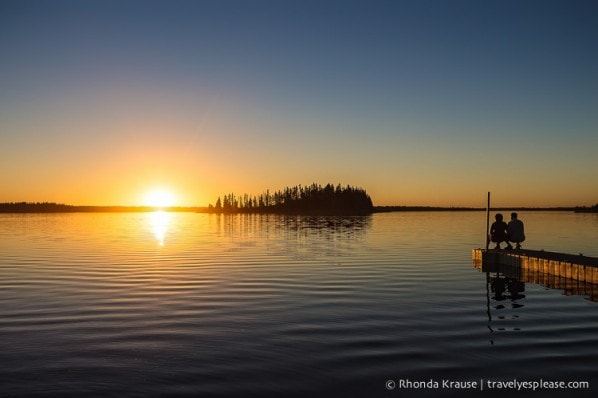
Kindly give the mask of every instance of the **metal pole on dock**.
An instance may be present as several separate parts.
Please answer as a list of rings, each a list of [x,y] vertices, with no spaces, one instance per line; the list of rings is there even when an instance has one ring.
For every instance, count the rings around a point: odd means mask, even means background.
[[[487,202],[486,221],[486,231],[485,236],[486,246],[486,250],[488,250],[489,246],[489,231],[490,211],[490,192],[488,192],[487,197]]]

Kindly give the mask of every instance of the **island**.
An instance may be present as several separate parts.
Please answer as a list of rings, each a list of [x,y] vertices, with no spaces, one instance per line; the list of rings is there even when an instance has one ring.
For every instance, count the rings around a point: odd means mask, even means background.
[[[268,190],[260,195],[252,196],[247,194],[239,195],[232,193],[218,197],[215,204],[208,207],[208,212],[221,213],[264,213],[287,214],[324,215],[368,215],[374,213],[374,206],[371,198],[364,189],[348,185],[344,187],[339,184],[335,186],[329,183],[324,186],[314,183],[308,186],[299,185],[285,188],[272,193]]]

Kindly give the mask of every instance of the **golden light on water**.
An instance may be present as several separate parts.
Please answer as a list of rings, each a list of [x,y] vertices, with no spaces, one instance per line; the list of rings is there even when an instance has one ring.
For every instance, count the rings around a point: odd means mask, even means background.
[[[170,222],[171,214],[167,212],[163,211],[156,211],[151,213],[150,214],[150,224],[155,237],[158,242],[160,246],[164,246],[164,242],[165,238]]]

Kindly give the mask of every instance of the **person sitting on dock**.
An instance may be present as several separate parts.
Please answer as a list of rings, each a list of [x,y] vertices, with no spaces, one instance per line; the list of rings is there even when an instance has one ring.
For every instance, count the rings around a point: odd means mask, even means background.
[[[508,224],[507,228],[508,246],[507,248],[513,248],[509,242],[516,243],[516,249],[521,249],[521,244],[525,239],[524,229],[524,225],[522,221],[518,219],[518,214],[514,212],[511,215],[511,220]]]
[[[503,215],[499,213],[495,215],[495,222],[491,225],[490,232],[490,240],[496,243],[495,249],[500,249],[500,243],[504,241],[509,245],[507,238],[507,224],[503,220]]]

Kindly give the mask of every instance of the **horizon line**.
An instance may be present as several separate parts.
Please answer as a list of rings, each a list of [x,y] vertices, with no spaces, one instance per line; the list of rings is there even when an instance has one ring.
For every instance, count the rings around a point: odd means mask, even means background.
[[[32,213],[38,212],[42,213],[51,212],[153,212],[157,211],[176,212],[230,213],[235,212],[215,211],[211,206],[158,206],[136,205],[75,205],[53,202],[0,202],[0,212],[5,213],[22,213],[22,210],[34,210],[33,207],[40,206],[52,206],[48,209],[36,209]],[[590,209],[598,207],[598,205],[590,206],[500,206],[486,208],[486,207],[452,206],[410,205],[373,205],[374,213],[408,211],[522,211],[572,211],[582,209]],[[20,206],[30,207],[28,209],[10,209],[6,207]]]

